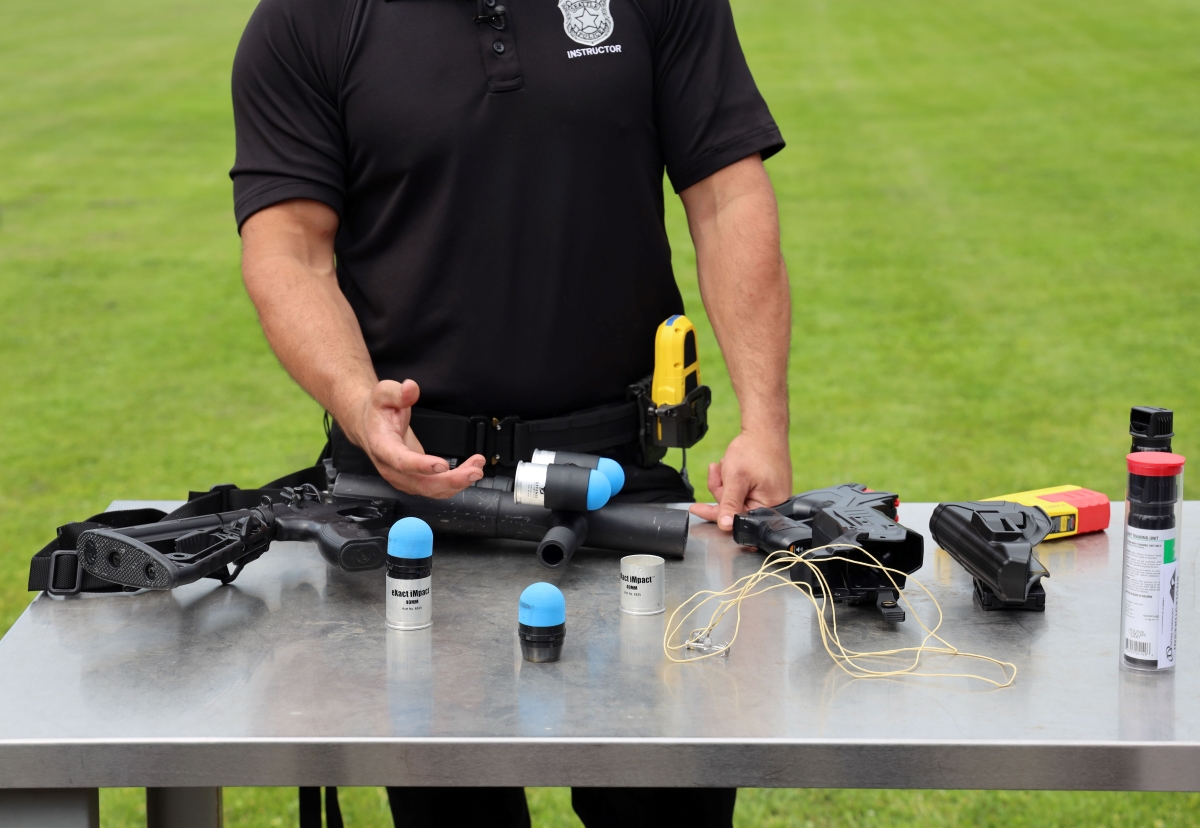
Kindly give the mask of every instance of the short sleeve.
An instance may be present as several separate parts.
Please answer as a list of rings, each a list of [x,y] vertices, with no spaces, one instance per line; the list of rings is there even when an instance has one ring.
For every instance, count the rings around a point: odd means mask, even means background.
[[[676,192],[680,192],[721,169],[756,152],[766,158],[781,150],[785,144],[766,104],[758,90],[741,49],[728,0],[661,0],[656,56],[656,119],[668,175]]]
[[[278,202],[295,198],[306,198],[323,202],[342,214],[345,182],[345,140],[338,105],[339,36],[346,4],[337,0],[262,0],[250,19],[239,44],[233,66],[232,95],[236,140],[236,160],[230,174],[233,181],[235,212],[239,229],[251,215]]]

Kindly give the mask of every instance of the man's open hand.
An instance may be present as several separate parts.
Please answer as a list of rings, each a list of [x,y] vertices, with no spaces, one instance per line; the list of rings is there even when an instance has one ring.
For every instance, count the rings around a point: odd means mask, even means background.
[[[722,530],[732,530],[734,514],[755,508],[778,505],[791,495],[792,476],[790,458],[786,439],[778,446],[779,439],[766,439],[743,432],[731,442],[722,461],[709,465],[708,487],[717,500],[717,504],[693,504],[690,511],[700,517],[717,523]]]
[[[355,441],[368,455],[383,478],[394,487],[407,493],[439,498],[450,497],[483,477],[484,457],[476,454],[452,470],[443,458],[426,454],[410,427],[411,409],[420,396],[416,381],[406,380],[402,383],[384,379],[378,383],[363,403]]]

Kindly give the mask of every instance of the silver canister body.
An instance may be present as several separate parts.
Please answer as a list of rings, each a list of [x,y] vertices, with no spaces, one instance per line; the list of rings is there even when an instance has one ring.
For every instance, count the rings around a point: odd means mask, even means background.
[[[514,501],[519,504],[539,506],[545,506],[546,487],[548,466],[536,463],[519,462],[514,477]]]
[[[386,578],[385,615],[386,623],[389,628],[399,630],[420,630],[430,627],[432,623],[431,573],[420,577],[394,577],[390,570]]]
[[[664,612],[664,561],[661,557],[650,555],[630,555],[622,558],[620,562],[620,610],[625,613],[636,615],[654,615]]]

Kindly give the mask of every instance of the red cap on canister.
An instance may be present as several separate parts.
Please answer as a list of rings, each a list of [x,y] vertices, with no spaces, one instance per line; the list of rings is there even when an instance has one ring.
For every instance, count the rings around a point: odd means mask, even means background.
[[[1127,464],[1129,473],[1150,477],[1162,477],[1175,476],[1182,473],[1186,458],[1178,454],[1163,452],[1135,452],[1127,455]]]

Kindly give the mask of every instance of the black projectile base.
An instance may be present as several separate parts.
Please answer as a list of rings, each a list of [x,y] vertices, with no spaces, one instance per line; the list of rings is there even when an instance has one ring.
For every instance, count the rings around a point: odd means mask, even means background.
[[[996,610],[1026,610],[1044,612],[1046,596],[1040,580],[1029,588],[1026,600],[1022,603],[1006,603],[997,596],[989,587],[978,579],[973,579],[974,585],[974,594],[985,611]]]
[[[538,663],[556,662],[560,659],[565,638],[565,624],[548,627],[535,627],[519,624],[518,635],[523,656],[526,661]]]

